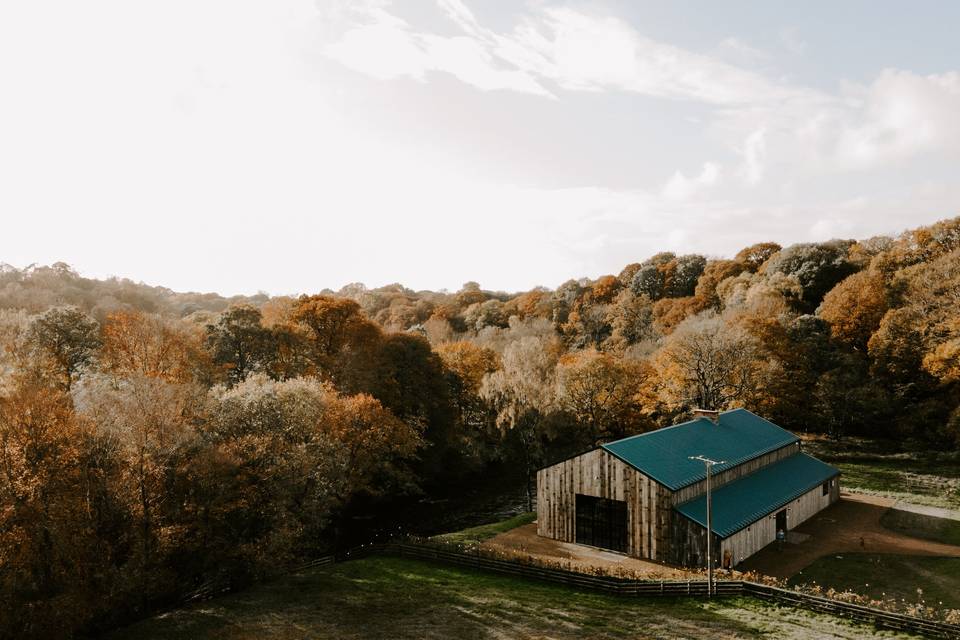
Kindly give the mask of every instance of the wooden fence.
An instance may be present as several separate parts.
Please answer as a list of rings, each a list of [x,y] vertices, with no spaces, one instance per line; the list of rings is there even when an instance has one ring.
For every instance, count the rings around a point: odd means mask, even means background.
[[[299,566],[297,571],[370,556],[396,556],[438,562],[558,584],[625,597],[708,597],[708,589],[706,580],[641,580],[589,574],[563,569],[537,566],[516,560],[505,560],[487,557],[475,552],[456,550],[428,544],[404,543],[388,543],[360,547],[335,556],[325,556]],[[853,604],[747,581],[735,580],[715,580],[715,595],[719,597],[746,596],[861,622],[871,623],[878,627],[911,633],[929,637],[960,639],[960,625],[953,625]],[[229,585],[212,581],[184,597],[184,603],[205,599],[229,590]]]

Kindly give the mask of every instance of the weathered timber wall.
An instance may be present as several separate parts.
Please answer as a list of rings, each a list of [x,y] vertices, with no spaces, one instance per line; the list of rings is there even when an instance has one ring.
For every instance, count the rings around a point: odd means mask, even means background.
[[[671,538],[673,542],[670,549],[670,554],[667,561],[673,564],[689,567],[706,567],[707,548],[706,528],[684,516],[678,513],[673,516],[671,528]],[[719,568],[721,556],[721,539],[714,534],[712,551],[714,556],[714,566]]]
[[[839,478],[834,478],[828,494],[824,497],[821,484],[791,502],[722,541],[721,546],[721,554],[727,550],[731,552],[734,564],[738,564],[764,547],[776,540],[776,513],[787,508],[787,530],[794,528],[839,499]]]
[[[579,494],[627,502],[628,554],[635,557],[665,561],[667,557],[668,536],[672,515],[671,494],[667,489],[602,449],[597,449],[540,470],[537,476],[537,519],[538,535],[568,542],[575,542],[575,495]]]

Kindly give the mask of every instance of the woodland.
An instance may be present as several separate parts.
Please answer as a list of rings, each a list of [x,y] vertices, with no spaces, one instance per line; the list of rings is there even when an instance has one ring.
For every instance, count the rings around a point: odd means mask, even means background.
[[[66,265],[0,268],[0,602],[0,637],[41,638],[92,635],[156,611],[212,577],[226,577],[237,589],[335,547],[343,513],[449,487],[483,483],[492,470],[514,468],[528,482],[536,468],[593,445],[683,421],[693,409],[746,408],[788,429],[831,437],[870,436],[954,451],[960,446],[960,217],[888,237],[781,245],[766,242],[746,247],[730,259],[662,252],[612,274],[519,293],[492,292],[471,281],[456,292],[413,291],[399,284],[370,289],[358,283],[309,295],[232,297],[179,292],[120,279],[84,278]]]

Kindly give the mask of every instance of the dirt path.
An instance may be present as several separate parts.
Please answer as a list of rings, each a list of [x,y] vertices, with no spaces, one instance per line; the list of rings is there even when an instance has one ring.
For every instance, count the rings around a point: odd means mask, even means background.
[[[770,545],[741,564],[738,568],[745,571],[755,571],[776,577],[789,578],[822,556],[847,552],[861,552],[960,557],[960,547],[911,537],[884,528],[879,521],[884,512],[896,503],[891,499],[860,494],[843,493],[839,502],[818,514],[798,527],[794,531],[811,536],[802,542],[785,544],[782,550],[778,550],[775,545]]]
[[[569,568],[584,571],[597,567],[602,567],[622,570],[623,574],[654,579],[681,579],[689,576],[688,572],[670,566],[629,557],[625,555],[592,547],[564,542],[538,536],[536,532],[536,523],[516,528],[501,534],[483,543],[488,549],[518,552],[553,562],[559,562]]]
[[[772,544],[736,567],[742,571],[752,571],[787,579],[802,570],[818,558],[833,554],[859,552],[960,557],[960,547],[911,537],[885,528],[880,523],[880,518],[896,501],[887,498],[843,492],[840,501],[793,530],[803,542],[787,543],[781,551]],[[588,571],[596,567],[619,569],[626,575],[656,579],[682,579],[691,577],[690,573],[668,565],[632,558],[618,553],[536,536],[536,523],[522,526],[499,535],[482,544],[489,549],[525,554],[549,561],[558,562],[570,568]]]

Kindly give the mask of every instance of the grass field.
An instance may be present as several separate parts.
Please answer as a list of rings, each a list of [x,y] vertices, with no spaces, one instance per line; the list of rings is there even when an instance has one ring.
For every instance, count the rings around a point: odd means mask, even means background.
[[[528,512],[500,522],[492,523],[469,528],[457,532],[442,534],[431,538],[438,541],[468,544],[475,544],[494,537],[499,534],[524,525],[534,522],[536,518],[536,513]]]
[[[814,455],[838,467],[842,473],[841,485],[845,489],[884,496],[915,504],[960,510],[960,460],[955,453],[947,453],[932,451],[903,451],[893,447],[892,443],[862,438],[848,438],[838,443],[830,440],[819,438],[803,440],[805,449]]]
[[[790,580],[791,584],[809,583],[813,582],[839,590],[848,590],[874,598],[891,597],[914,603],[924,602],[942,609],[960,609],[960,558],[950,558],[858,553],[850,553],[819,559]]]
[[[619,598],[497,575],[397,558],[373,558],[353,561],[289,576],[247,591],[160,615],[108,636],[111,640],[161,640],[185,638],[204,640],[323,638],[350,639],[391,639],[556,638],[708,639],[750,638],[906,638],[911,636],[882,632],[831,617],[787,608],[778,608],[748,599],[723,600],[710,603],[694,600],[643,600]]]

